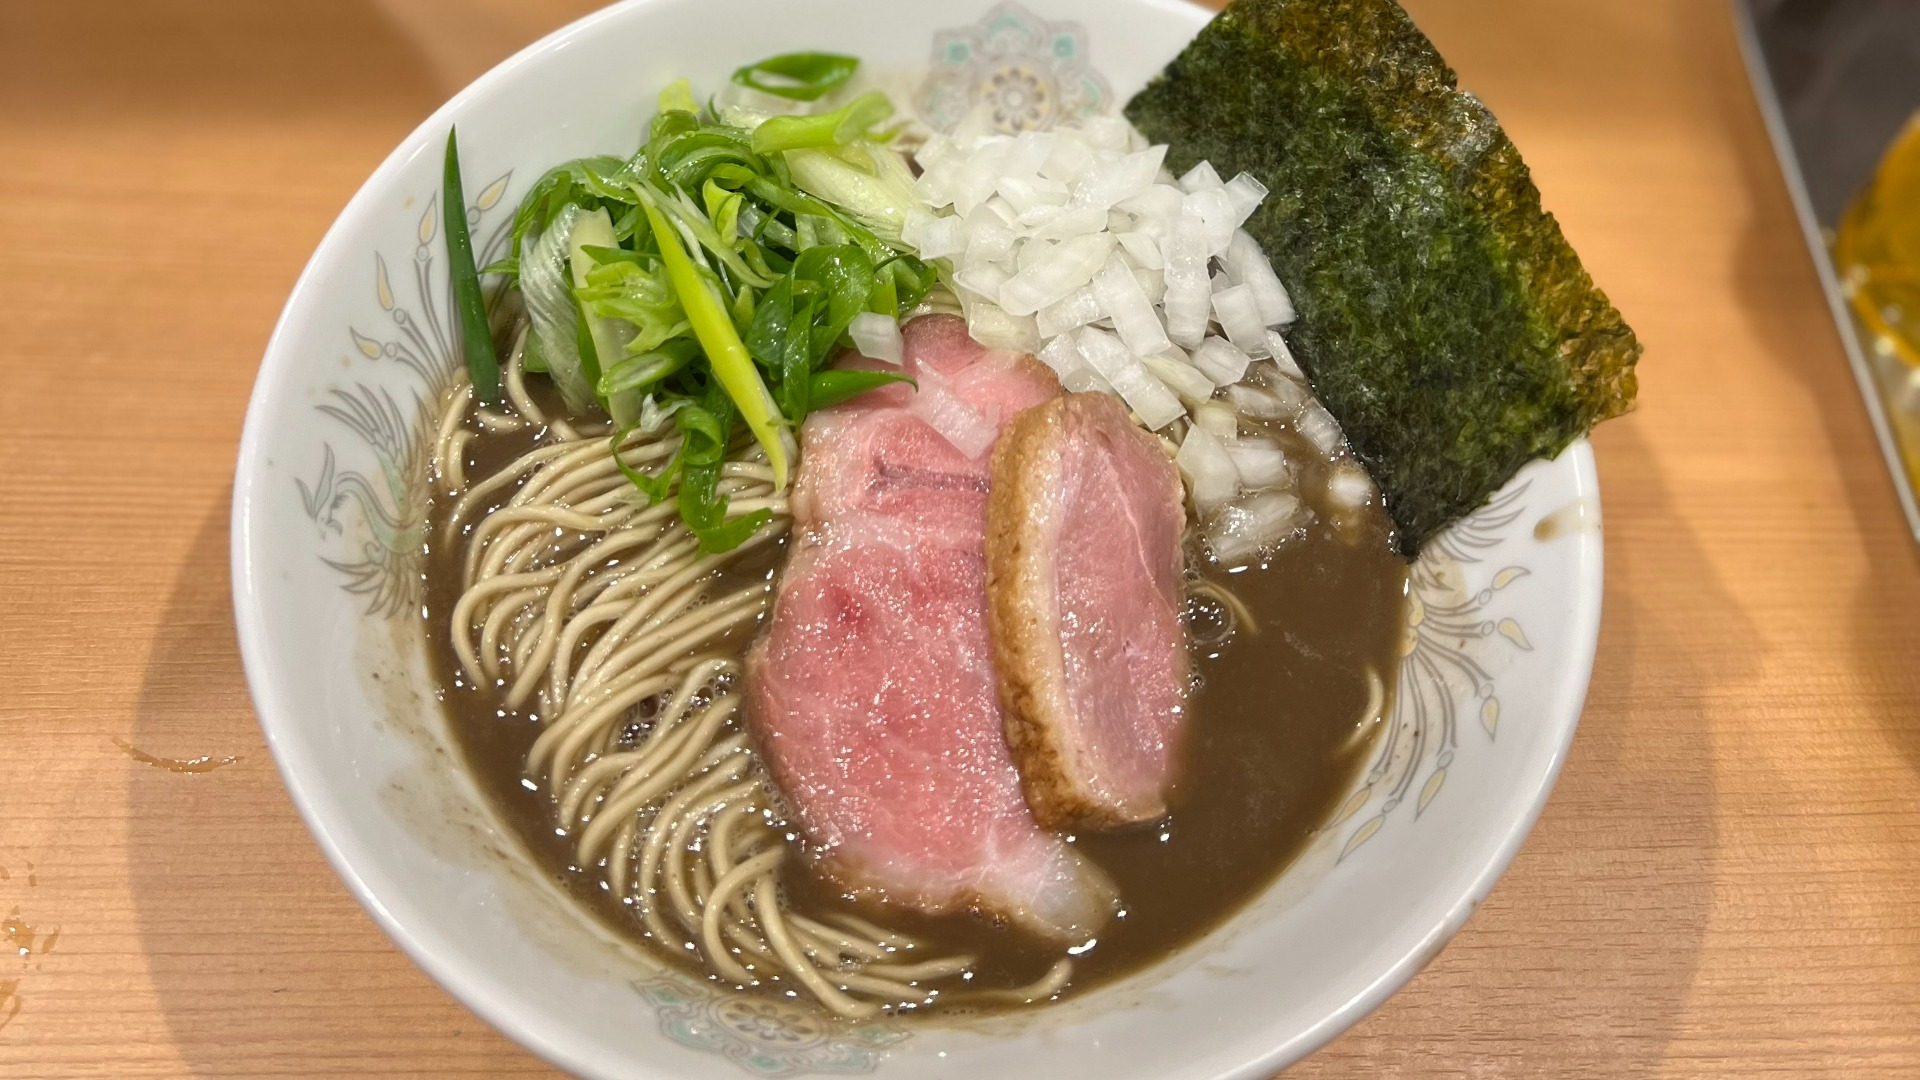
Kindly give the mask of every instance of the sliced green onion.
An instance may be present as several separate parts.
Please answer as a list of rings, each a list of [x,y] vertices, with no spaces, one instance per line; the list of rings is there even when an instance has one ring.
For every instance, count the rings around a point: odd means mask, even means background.
[[[752,140],[753,152],[764,155],[799,149],[846,145],[868,136],[870,129],[893,116],[893,104],[886,95],[872,90],[834,111],[812,116],[776,116],[767,120],[754,130]]]
[[[769,509],[761,508],[750,513],[729,519],[724,519],[717,524],[690,527],[699,539],[702,551],[709,553],[722,553],[734,550],[751,537],[772,520],[772,513]]]
[[[480,284],[468,226],[458,155],[456,129],[450,129],[446,147],[442,197],[443,217],[455,310],[459,333],[474,393],[481,405],[492,406],[500,401],[500,372],[485,311],[485,300]]]
[[[677,451],[675,455],[658,475],[649,475],[641,472],[625,462],[619,455],[621,445],[638,425],[630,424],[616,431],[610,438],[609,450],[616,467],[631,484],[647,496],[650,505],[658,504],[671,493],[673,483],[681,468],[681,453]]]
[[[680,464],[678,504],[682,520],[699,539],[702,550],[713,554],[735,549],[771,519],[770,510],[760,509],[728,521],[729,498],[717,490],[727,454],[735,410],[722,385],[710,383],[700,401],[683,407],[674,417],[683,442],[675,460]]]
[[[623,248],[584,244],[580,248],[593,259],[596,264],[603,266],[621,262],[644,266],[644,261],[640,253]]]
[[[660,112],[679,111],[698,114],[699,110],[690,82],[683,77],[674,81],[662,90],[658,98],[658,107]]]
[[[774,474],[774,488],[781,491],[786,487],[789,469],[788,455],[779,431],[780,417],[769,392],[736,329],[732,317],[692,261],[673,227],[649,198],[643,206],[671,284],[716,377],[767,455]]]
[[[913,383],[911,378],[899,372],[834,369],[814,372],[809,379],[809,402],[812,409],[829,408],[875,389],[901,382]]]
[[[580,356],[582,374],[589,384],[598,387],[602,376],[599,352],[592,330],[591,318],[577,294],[572,294],[572,300],[576,317],[575,331],[576,347]]]
[[[814,101],[846,83],[854,74],[860,63],[857,58],[836,54],[805,52],[779,55],[739,69],[733,75],[733,82],[767,93],[796,101]]]
[[[695,341],[684,338],[676,338],[663,344],[660,349],[625,358],[607,367],[598,383],[601,396],[609,398],[623,392],[648,389],[685,367],[699,353]]]

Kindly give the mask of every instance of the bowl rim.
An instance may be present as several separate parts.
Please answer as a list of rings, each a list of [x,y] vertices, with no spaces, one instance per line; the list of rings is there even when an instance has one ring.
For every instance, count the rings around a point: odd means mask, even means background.
[[[555,1067],[585,1078],[604,1075],[590,1055],[525,1023],[511,1004],[465,970],[459,959],[422,941],[358,870],[331,822],[335,801],[311,762],[280,734],[281,718],[296,711],[269,660],[265,615],[254,585],[257,568],[249,527],[266,460],[268,403],[284,393],[293,366],[278,359],[291,351],[291,322],[323,285],[321,269],[374,212],[378,195],[419,154],[435,152],[434,135],[474,100],[513,80],[523,68],[657,0],[621,0],[550,32],[487,70],[430,113],[382,160],[335,217],[298,276],[265,347],[248,403],[235,467],[229,534],[232,599],[240,653],[249,691],[268,749],[293,805],[336,875],[389,939],[438,986],[502,1034]],[[1596,528],[1582,563],[1567,623],[1567,655],[1582,659],[1577,671],[1556,676],[1571,710],[1532,791],[1524,793],[1525,811],[1508,821],[1504,833],[1442,916],[1389,967],[1337,1008],[1265,1051],[1214,1073],[1214,1080],[1261,1080],[1315,1052],[1379,1007],[1437,956],[1488,895],[1537,823],[1567,758],[1589,692],[1604,598],[1604,530]],[[1592,445],[1583,437],[1561,453],[1573,467],[1575,489],[1598,511],[1601,499]],[[1141,5],[1198,16],[1196,30],[1217,13],[1187,0],[1131,0]],[[641,1062],[642,1075],[671,1076]]]

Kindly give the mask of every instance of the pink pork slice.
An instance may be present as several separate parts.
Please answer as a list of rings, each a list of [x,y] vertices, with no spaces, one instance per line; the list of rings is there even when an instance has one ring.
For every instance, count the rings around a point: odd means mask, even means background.
[[[986,615],[984,536],[990,456],[969,457],[916,414],[913,388],[900,384],[810,416],[801,434],[802,458],[793,500],[795,536],[768,628],[749,656],[747,667],[753,728],[768,762],[826,872],[848,892],[931,913],[978,910],[1054,940],[1085,940],[1112,915],[1115,891],[1103,872],[1033,820],[1005,741]],[[1053,375],[1029,357],[981,348],[958,318],[931,316],[905,327],[906,373],[932,380],[997,426],[1060,393]]]
[[[1036,821],[1048,828],[1101,827],[1149,821],[1165,816],[1185,723],[1189,660],[1182,617],[1184,493],[1175,465],[1153,437],[1137,427],[1116,398],[1098,393],[1062,396],[1021,414],[995,445],[988,510],[987,562],[990,627],[1001,682],[1006,735]]]

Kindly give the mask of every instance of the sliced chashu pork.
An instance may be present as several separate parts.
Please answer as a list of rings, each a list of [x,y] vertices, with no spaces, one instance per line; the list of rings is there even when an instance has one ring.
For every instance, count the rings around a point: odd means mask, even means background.
[[[1184,492],[1174,464],[1153,437],[1136,426],[1116,398],[1098,393],[1063,396],[1019,415],[994,450],[988,511],[987,577],[991,634],[1001,683],[1006,734],[1030,808],[1041,825],[1050,828],[1110,826],[1159,819],[1176,772],[1190,668],[1182,619]]]
[[[1006,744],[987,625],[984,546],[989,455],[967,456],[927,423],[911,388],[897,385],[810,416],[801,431],[802,460],[793,500],[796,529],[769,626],[747,660],[752,722],[764,754],[826,872],[850,892],[929,912],[981,910],[1053,939],[1083,940],[1111,916],[1114,892],[1103,872],[1034,822]],[[1060,392],[1053,375],[1031,358],[983,349],[968,337],[964,321],[935,315],[905,327],[906,371],[945,390],[996,427]]]

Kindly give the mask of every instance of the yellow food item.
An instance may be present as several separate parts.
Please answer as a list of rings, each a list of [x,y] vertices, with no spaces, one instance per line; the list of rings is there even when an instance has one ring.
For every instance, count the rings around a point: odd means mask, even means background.
[[[1920,367],[1920,114],[1916,114],[1887,152],[1872,183],[1850,206],[1838,229],[1834,245],[1835,262],[1840,272],[1843,289],[1858,317],[1871,332],[1887,341],[1871,343],[1883,353],[1889,347],[1908,364]]]
[[[1842,288],[1865,333],[1865,344],[1874,357],[1875,380],[1911,483],[1920,489],[1920,113],[1916,113],[1886,153],[1872,182],[1849,207],[1835,235],[1833,253]]]

